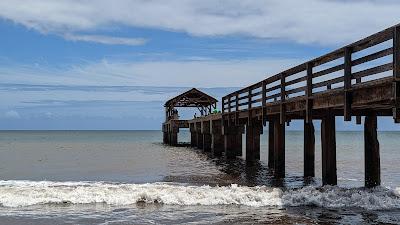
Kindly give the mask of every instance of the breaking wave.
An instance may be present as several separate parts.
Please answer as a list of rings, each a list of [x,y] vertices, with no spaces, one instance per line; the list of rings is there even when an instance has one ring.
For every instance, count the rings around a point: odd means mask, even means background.
[[[374,210],[400,208],[400,188],[392,189],[381,188],[369,189],[357,188],[349,189],[337,187],[321,187],[309,186],[297,189],[290,189],[286,190],[263,186],[251,187],[234,185],[217,187],[207,186],[188,186],[179,184],[167,183],[128,184],[97,182],[61,182],[39,181],[0,181],[0,203],[2,207],[18,207],[42,204],[88,204],[101,203],[113,205],[129,205],[139,203],[153,203],[177,205],[241,205],[255,207],[270,206],[268,207],[315,206],[328,208],[347,207],[357,207]]]

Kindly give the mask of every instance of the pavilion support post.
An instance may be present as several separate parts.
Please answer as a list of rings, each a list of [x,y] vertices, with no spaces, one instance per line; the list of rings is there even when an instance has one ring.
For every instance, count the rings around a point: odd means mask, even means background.
[[[247,123],[246,132],[246,161],[251,162],[260,160],[260,136],[262,133],[263,128],[262,123],[262,121],[250,119],[248,125]]]
[[[224,138],[222,134],[222,124],[221,120],[215,120],[211,121],[211,129],[210,127],[212,139],[211,144],[211,150],[212,156],[221,156],[223,151],[224,151]]]
[[[274,121],[274,174],[275,178],[284,178],[285,176],[285,123],[281,123],[279,120],[275,120],[277,121]]]
[[[322,119],[321,128],[321,134],[322,156],[322,179],[323,185],[337,185],[337,176],[336,153],[336,148],[335,125],[335,117],[331,110],[328,109],[326,113]]]
[[[312,121],[308,122],[305,119],[304,124],[304,177],[314,177],[315,175],[315,130]]]
[[[224,126],[223,128],[224,142],[224,146],[225,156],[228,158],[234,158],[242,155],[242,139],[243,127],[241,126]]]
[[[364,139],[365,161],[365,187],[372,187],[379,186],[381,182],[380,165],[380,156],[379,143],[377,135],[377,116],[375,115],[365,116],[364,131]]]
[[[271,119],[268,123],[268,167],[271,169],[275,168],[274,167],[274,147],[275,149],[274,142],[274,125],[274,121],[272,120]]]

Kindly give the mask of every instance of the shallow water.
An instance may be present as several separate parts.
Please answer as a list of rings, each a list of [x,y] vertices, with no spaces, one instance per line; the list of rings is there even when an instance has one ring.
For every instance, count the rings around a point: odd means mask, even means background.
[[[239,223],[296,224],[324,223],[328,224],[369,223],[400,223],[400,173],[398,169],[400,136],[400,132],[380,132],[382,176],[382,186],[371,190],[363,188],[363,136],[361,132],[337,132],[338,187],[321,187],[320,142],[316,132],[316,178],[311,180],[302,179],[303,137],[302,132],[287,132],[286,143],[286,180],[275,180],[266,166],[267,158],[266,134],[262,138],[261,162],[249,166],[241,159],[227,161],[223,159],[214,159],[198,150],[182,147],[169,147],[161,144],[162,134],[157,131],[2,131],[0,135],[0,224],[140,224],[147,223],[170,224]],[[179,135],[180,140],[188,141],[188,132],[182,131]]]

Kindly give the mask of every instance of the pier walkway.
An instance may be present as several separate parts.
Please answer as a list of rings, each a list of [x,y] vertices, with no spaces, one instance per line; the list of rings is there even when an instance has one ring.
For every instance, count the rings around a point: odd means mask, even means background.
[[[340,116],[346,121],[350,121],[355,117],[357,125],[362,123],[361,117],[364,117],[365,179],[365,186],[370,187],[380,185],[380,165],[379,144],[377,136],[377,116],[392,116],[396,123],[400,122],[400,24],[389,28],[327,54],[284,71],[257,83],[222,97],[222,112],[218,114],[211,114],[211,105],[216,106],[215,102],[210,102],[208,114],[191,120],[180,121],[167,119],[163,125],[164,137],[164,142],[173,145],[177,143],[174,138],[171,142],[165,139],[167,135],[174,135],[173,127],[189,127],[191,134],[191,145],[211,152],[216,156],[236,157],[242,154],[242,134],[246,134],[246,161],[260,160],[260,137],[264,126],[268,126],[268,165],[274,172],[275,177],[282,179],[285,175],[285,127],[290,125],[290,120],[304,120],[304,176],[312,178],[315,174],[315,136],[313,121],[321,121],[322,169],[322,184],[337,185],[336,161],[335,117]]]

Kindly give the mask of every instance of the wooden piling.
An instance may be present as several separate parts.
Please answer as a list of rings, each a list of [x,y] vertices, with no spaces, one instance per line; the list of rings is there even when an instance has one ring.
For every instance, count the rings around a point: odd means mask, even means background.
[[[281,123],[279,120],[275,120],[277,121],[274,121],[274,174],[275,178],[284,178],[285,176],[285,123]]]
[[[380,173],[380,156],[379,143],[377,135],[377,116],[375,115],[365,116],[364,131],[364,139],[365,161],[365,187],[372,187],[379,186],[381,182]]]
[[[274,148],[275,150],[274,141],[274,121],[270,120],[268,123],[268,167],[271,169],[275,168],[274,167]]]
[[[211,151],[211,141],[210,124],[211,122],[208,120],[206,120],[201,122],[201,130],[203,137],[203,150],[207,152]]]
[[[197,148],[199,149],[203,149],[203,135],[201,131],[201,122],[197,122],[196,124],[196,128],[197,142]]]
[[[262,133],[263,126],[262,125],[262,121],[254,120],[250,120],[246,128],[246,161],[255,161],[260,160],[260,136]]]
[[[212,156],[221,156],[223,151],[224,151],[224,138],[222,134],[222,125],[221,120],[214,120],[212,121],[211,122],[211,126],[210,130],[212,137],[211,146],[211,150]]]
[[[190,133],[191,135],[191,139],[190,141],[191,147],[196,147],[197,145],[197,138],[195,123],[190,123],[189,126]]]
[[[306,120],[304,120],[304,177],[314,177],[315,175],[315,130],[312,122],[311,120],[308,124]]]
[[[224,126],[223,130],[224,140],[224,146],[225,156],[228,158],[234,158],[237,156],[241,156],[242,154],[242,138],[243,128],[239,126]]]
[[[197,135],[195,131],[191,131],[191,144],[190,142],[191,146],[192,147],[196,147],[197,145]]]
[[[203,150],[207,152],[210,152],[211,150],[212,139],[211,134],[207,133],[204,133],[203,136]]]
[[[178,132],[176,130],[172,130],[169,135],[170,137],[170,145],[175,146],[179,145],[178,144]]]
[[[336,185],[337,183],[336,153],[335,117],[331,110],[327,110],[327,112],[322,120],[321,127],[321,134],[322,156],[322,181],[323,185]]]

